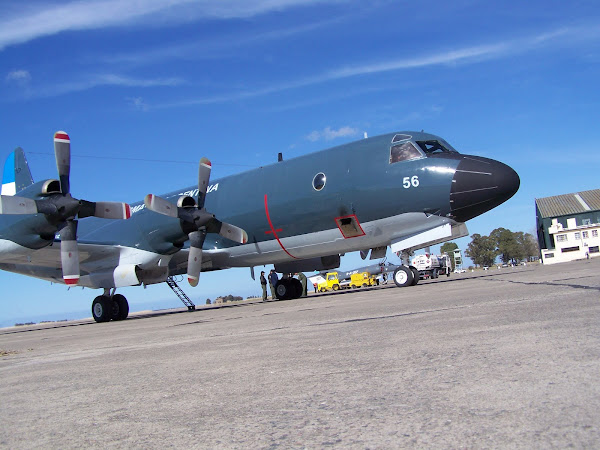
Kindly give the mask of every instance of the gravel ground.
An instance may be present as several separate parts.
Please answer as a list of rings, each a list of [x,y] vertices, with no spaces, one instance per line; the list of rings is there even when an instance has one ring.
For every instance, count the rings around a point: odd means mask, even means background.
[[[385,287],[312,296],[300,300],[248,304],[169,314],[149,314],[118,322],[100,324],[84,321],[0,329],[0,447],[7,448],[182,448],[565,448],[600,448],[600,332],[600,258],[568,264],[495,269],[440,278],[408,288]]]

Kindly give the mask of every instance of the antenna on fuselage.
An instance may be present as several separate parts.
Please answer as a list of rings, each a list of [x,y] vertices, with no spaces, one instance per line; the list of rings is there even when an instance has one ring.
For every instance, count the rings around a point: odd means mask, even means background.
[[[367,139],[368,137],[366,130],[364,133],[364,139]]]
[[[282,162],[283,160],[283,156],[282,152],[279,152],[278,155],[278,162]]]

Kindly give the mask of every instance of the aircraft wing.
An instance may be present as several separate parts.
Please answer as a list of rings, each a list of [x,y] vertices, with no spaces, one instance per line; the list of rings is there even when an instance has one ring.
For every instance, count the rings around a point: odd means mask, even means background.
[[[91,288],[122,287],[142,284],[152,284],[164,282],[167,277],[185,274],[187,269],[189,250],[184,249],[172,255],[163,255],[116,245],[109,245],[78,243],[81,276],[78,285]],[[22,251],[15,250],[3,253],[0,262],[0,269],[62,284],[63,280],[60,243],[56,242],[50,246],[33,251],[26,249]],[[203,252],[202,271],[218,270],[225,267],[216,266],[212,256],[223,252],[217,250]]]

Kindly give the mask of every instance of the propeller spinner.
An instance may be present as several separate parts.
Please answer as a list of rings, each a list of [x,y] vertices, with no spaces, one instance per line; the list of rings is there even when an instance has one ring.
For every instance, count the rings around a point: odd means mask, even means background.
[[[244,244],[248,241],[247,233],[241,228],[218,220],[214,215],[206,211],[204,207],[206,195],[210,180],[211,164],[207,158],[202,158],[199,163],[198,184],[198,203],[192,197],[186,196],[179,197],[177,206],[162,198],[152,194],[148,194],[144,201],[146,208],[157,213],[171,217],[180,219],[182,229],[188,236],[190,243],[188,262],[188,280],[191,286],[197,286],[201,270],[202,260],[202,249],[207,233],[215,233],[233,241]]]
[[[60,232],[61,242],[61,262],[64,282],[68,285],[77,285],[80,276],[79,261],[79,254],[77,244],[77,218],[81,219],[90,216],[109,219],[128,219],[131,215],[129,204],[117,202],[91,202],[74,198],[70,195],[70,139],[67,133],[63,131],[57,131],[54,136],[55,157],[60,181],[50,180],[44,184],[43,193],[45,197],[39,200],[15,196],[0,196],[0,214],[44,214],[47,220]]]

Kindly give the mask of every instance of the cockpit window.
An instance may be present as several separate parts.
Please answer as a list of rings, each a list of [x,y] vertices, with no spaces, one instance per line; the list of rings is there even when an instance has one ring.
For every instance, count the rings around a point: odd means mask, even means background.
[[[393,143],[409,140],[413,137],[412,136],[404,134],[397,134],[393,137],[392,142]]]
[[[390,153],[390,164],[402,161],[410,160],[420,158],[423,156],[419,151],[413,144],[413,143],[409,141],[401,144],[391,146]]]
[[[429,156],[433,154],[446,153],[459,153],[445,142],[441,142],[437,140],[430,140],[428,141],[418,141],[416,142],[423,151]]]

